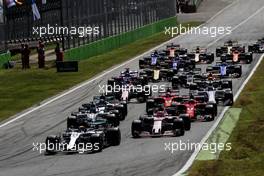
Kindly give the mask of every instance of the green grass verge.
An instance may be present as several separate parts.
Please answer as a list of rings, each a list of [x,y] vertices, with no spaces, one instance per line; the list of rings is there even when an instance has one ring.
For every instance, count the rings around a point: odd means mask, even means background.
[[[201,175],[208,176],[214,175],[215,176],[232,176],[230,175],[238,176],[242,175],[249,176],[263,176],[264,174],[264,115],[263,117],[264,111],[264,76],[263,78],[264,72],[264,59],[259,67],[245,88],[242,92],[234,107],[243,108],[238,122],[228,141],[232,143],[232,151],[223,151],[220,155],[218,160],[200,161],[195,161],[188,175],[195,176]]]
[[[20,66],[10,70],[0,70],[0,85],[1,83],[0,92],[0,120],[3,120],[27,108],[44,100],[45,99],[88,79],[117,64],[119,64],[148,50],[170,39],[171,38],[163,33],[159,33],[142,40],[140,40],[107,53],[89,58],[89,59],[80,61],[79,66],[79,73],[57,73],[54,67],[52,67],[53,63],[49,63],[48,68],[43,70],[38,69],[34,64],[30,70],[21,70]],[[201,24],[201,22],[188,22],[192,26],[197,26]]]

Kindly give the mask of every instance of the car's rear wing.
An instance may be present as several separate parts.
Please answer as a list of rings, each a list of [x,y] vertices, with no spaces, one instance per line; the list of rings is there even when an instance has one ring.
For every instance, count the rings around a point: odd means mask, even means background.
[[[224,44],[224,46],[231,46],[238,45],[238,41],[226,41]]]
[[[176,48],[174,49],[180,48],[180,44],[174,44],[172,43],[166,46],[167,50],[169,48]]]

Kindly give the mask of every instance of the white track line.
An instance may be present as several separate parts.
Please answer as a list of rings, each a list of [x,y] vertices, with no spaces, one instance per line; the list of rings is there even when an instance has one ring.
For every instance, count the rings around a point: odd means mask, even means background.
[[[206,24],[212,21],[218,16],[225,11],[225,10],[229,8],[239,1],[240,0],[237,0],[233,2],[218,12],[205,23]]]

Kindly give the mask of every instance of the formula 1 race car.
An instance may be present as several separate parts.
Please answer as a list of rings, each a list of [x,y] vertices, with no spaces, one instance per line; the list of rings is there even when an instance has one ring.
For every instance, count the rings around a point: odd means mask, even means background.
[[[138,102],[142,103],[146,101],[147,97],[151,95],[151,90],[149,86],[148,85],[148,81],[147,77],[138,75],[138,72],[133,72],[133,74],[131,77],[131,73],[128,68],[126,71],[122,73],[119,77],[112,77],[112,78],[108,80],[107,87],[110,88],[107,93],[111,93],[115,95],[115,96],[118,100],[123,101],[129,102],[132,99],[136,98]]]
[[[146,115],[140,116],[138,120],[135,120],[132,122],[131,131],[133,137],[136,138],[143,136],[161,137],[162,136],[182,136],[185,134],[185,130],[190,130],[191,126],[191,124],[188,115],[184,114],[178,116],[174,116],[167,113],[167,112],[163,110],[159,110],[152,115]]]
[[[245,46],[243,46],[239,45],[237,41],[233,41],[229,40],[230,41],[225,42],[224,46],[220,47],[217,47],[216,50],[216,57],[219,57],[224,54],[228,54],[231,53],[236,50],[237,51],[241,53],[245,53]]]
[[[173,75],[177,72],[172,69],[158,68],[151,69],[147,68],[145,69],[140,72],[140,76],[146,77],[149,82],[159,82],[164,80],[165,81],[170,81],[173,76]]]
[[[126,101],[120,101],[117,99],[116,98],[114,94],[109,93],[107,94],[103,94],[99,96],[95,96],[93,97],[93,101],[96,105],[100,107],[105,106],[109,108],[107,109],[116,109],[120,111],[121,113],[122,111],[122,115],[126,116],[128,112],[127,103]]]
[[[77,129],[73,129],[69,128],[60,135],[59,136],[53,135],[48,136],[46,139],[46,154],[50,155],[51,154],[55,154],[59,152],[67,152],[65,153],[77,152],[81,153],[88,152],[86,153],[95,152],[100,152],[105,148],[109,146],[116,146],[120,144],[121,139],[121,135],[120,131],[118,127],[104,127],[105,123],[103,121],[103,125],[99,126],[99,122],[95,122],[97,127],[98,128],[87,128],[81,127]]]
[[[240,52],[236,50],[228,54],[225,54],[221,55],[221,61],[223,62],[232,61],[234,63],[243,63],[250,64],[253,60],[253,54],[251,52],[247,53],[243,52],[245,53],[240,53]]]
[[[217,107],[215,103],[208,103],[204,101],[206,99],[202,99],[200,95],[200,97],[197,96],[193,98],[195,99],[190,99],[190,97],[186,96],[177,96],[179,97],[174,97],[171,101],[171,106],[167,107],[165,107],[166,111],[170,113],[175,115],[186,114],[188,115],[189,120],[193,121],[195,120],[206,121],[210,121],[214,120],[214,119],[217,114]],[[149,112],[153,112],[153,108],[154,110],[156,105],[162,107],[162,104],[165,104],[164,99],[163,102],[158,102],[158,100],[163,100],[161,99],[153,99],[155,100],[151,102],[147,105],[148,111],[148,116],[152,114]]]
[[[177,109],[182,109],[182,112],[184,112],[189,115],[190,120],[195,121],[195,120],[204,121],[213,121],[215,117],[217,114],[217,106],[215,103],[209,102],[204,102],[204,100],[199,97],[195,98],[194,96],[188,99],[181,99],[181,102],[176,102],[172,107],[173,109],[173,107]],[[203,100],[203,101],[197,101],[199,100]],[[178,101],[180,100],[179,98]]]
[[[156,108],[163,107],[165,108],[167,112],[171,112],[169,113],[174,115],[178,114],[188,114],[190,119],[193,120],[204,120],[209,121],[214,120],[214,118],[217,114],[217,107],[215,102],[210,102],[208,101],[208,97],[201,97],[201,95],[192,96],[184,95],[179,96],[179,91],[176,90],[171,93],[167,92],[164,96],[155,97],[147,100],[146,107],[146,111],[150,116],[154,112]]]
[[[86,103],[82,105],[83,106],[79,108],[79,112],[84,113],[102,113],[100,114],[106,113],[111,114],[115,114],[116,117],[120,120],[124,120],[127,114],[127,106],[125,102],[120,103],[122,102],[111,103],[105,102],[101,100],[102,101],[96,102],[94,99],[94,102]]]
[[[184,55],[175,55],[175,57],[161,56],[161,54],[151,54],[151,57],[146,57],[142,59],[139,60],[139,68],[142,69],[148,68],[151,69],[159,68],[162,69],[169,69],[180,70],[178,69],[190,70],[194,68],[195,68],[195,64],[194,60],[190,59],[186,54]]]
[[[183,57],[180,58],[178,57],[168,61],[167,59],[164,63],[163,61],[163,67],[160,66],[151,68],[146,68],[141,71],[139,75],[142,77],[147,78],[148,81],[155,82],[159,82],[164,80],[167,81],[171,81],[173,76],[177,74],[180,70],[181,72],[185,71],[185,72],[194,70],[195,68],[195,63],[188,59],[183,56]]]
[[[124,79],[128,79],[137,78],[138,76],[138,71],[136,70],[130,70],[130,68],[125,68],[125,70],[121,71],[119,76],[117,77],[113,77],[115,78],[119,78],[119,79],[123,78]]]
[[[191,71],[185,72],[187,71],[184,71],[178,72],[178,74],[174,76],[173,75],[172,81],[171,79],[173,89],[176,89],[180,87],[188,88],[195,80],[205,80],[206,78],[205,76],[201,74],[201,68],[196,68]]]
[[[180,45],[171,43],[172,44],[170,44],[166,46],[166,50],[164,51],[168,57],[173,58],[177,56],[177,55],[181,55],[179,56],[187,54],[188,50],[186,48],[182,48]]]
[[[259,53],[264,53],[264,38],[260,39],[254,44],[248,46],[248,52]]]
[[[213,87],[215,89],[221,90],[226,89],[230,89],[231,91],[233,87],[232,82],[232,80],[221,79],[209,80],[200,79],[196,79],[190,84],[189,85],[189,90],[192,91],[199,90],[203,90],[207,88],[208,87]]]
[[[164,62],[165,58],[164,57],[166,56],[161,56],[163,55],[156,52],[154,53],[152,53],[150,57],[144,57],[144,58],[139,60],[139,69],[150,68],[152,68],[156,66],[160,66],[163,60]]]
[[[148,83],[148,78],[143,75],[144,76],[132,77],[113,77],[107,81],[107,85],[108,91],[107,93],[110,93],[119,88],[126,87],[128,85],[147,85]]]
[[[113,113],[109,113],[101,112],[97,113],[89,112],[73,112],[67,119],[67,128],[78,128],[81,126],[87,128],[96,126],[97,124],[101,125],[104,124],[108,124],[114,127],[115,127],[119,126],[120,122],[120,119]]]
[[[217,65],[212,66],[208,66],[206,69],[206,72],[209,74],[213,75],[214,77],[227,78],[229,77],[234,78],[240,78],[242,74],[242,66],[240,65],[234,65],[233,63],[223,62],[219,62],[215,64]]]
[[[146,111],[148,114],[152,114],[154,109],[158,107],[164,107],[166,108],[172,106],[172,104],[179,96],[179,91],[177,90],[171,89],[167,89],[166,92],[160,92],[158,96],[156,97],[149,97],[151,98],[147,99],[146,106]]]
[[[167,69],[171,69],[175,71],[180,71],[178,70],[186,71],[190,71],[196,68],[196,63],[186,55],[182,55],[184,56],[178,56],[172,59],[168,60],[164,60],[164,62],[162,62],[160,67],[163,68]]]
[[[216,104],[220,105],[221,104],[225,106],[232,106],[234,101],[233,98],[233,94],[232,90],[227,88],[228,89],[216,89],[213,87],[207,87],[205,90],[196,92],[195,94],[199,96],[204,96],[206,101],[212,103],[212,104]]]
[[[198,47],[192,52],[187,54],[187,56],[191,59],[195,61],[195,63],[205,64],[209,64],[214,62],[214,53],[211,53],[207,52],[207,49],[202,49],[199,47]]]

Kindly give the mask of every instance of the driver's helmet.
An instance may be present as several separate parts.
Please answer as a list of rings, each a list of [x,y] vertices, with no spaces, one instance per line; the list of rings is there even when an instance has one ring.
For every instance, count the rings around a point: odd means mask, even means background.
[[[73,131],[71,130],[75,128],[74,127],[73,125],[70,125],[67,130],[69,131]]]
[[[236,48],[233,52],[233,54],[237,54],[238,52],[238,50]]]
[[[96,106],[93,101],[90,106],[90,112],[92,113],[96,113]]]
[[[171,97],[171,93],[169,92],[167,92],[166,95],[167,98]]]
[[[80,132],[81,131],[85,131],[86,128],[82,125],[80,126],[79,127]]]
[[[105,100],[104,99],[100,99],[98,103],[98,104],[103,105],[101,104],[106,104]]]
[[[221,65],[222,66],[227,66],[227,63],[226,62],[222,62]]]
[[[125,76],[130,76],[130,69],[128,68],[126,68],[124,72]]]
[[[106,98],[105,95],[102,94],[100,97],[100,100],[104,100]]]
[[[157,111],[156,113],[156,117],[164,117],[165,114],[164,111]]]
[[[195,100],[193,99],[189,99],[188,103],[192,105],[195,104]]]
[[[200,53],[200,48],[201,47],[197,46],[196,51],[197,54]]]
[[[132,84],[132,81],[128,79],[124,82],[127,87]]]
[[[209,86],[208,89],[208,91],[214,91],[214,87],[213,86]]]
[[[213,78],[213,74],[211,73],[209,73],[208,78],[208,80],[212,80]]]
[[[174,47],[174,44],[172,43],[168,45],[168,49],[170,49]]]
[[[189,99],[194,100],[194,96],[191,92],[190,97],[191,98]]]
[[[230,41],[227,41],[227,45],[230,46],[232,46],[233,43],[232,40],[228,40]]]

